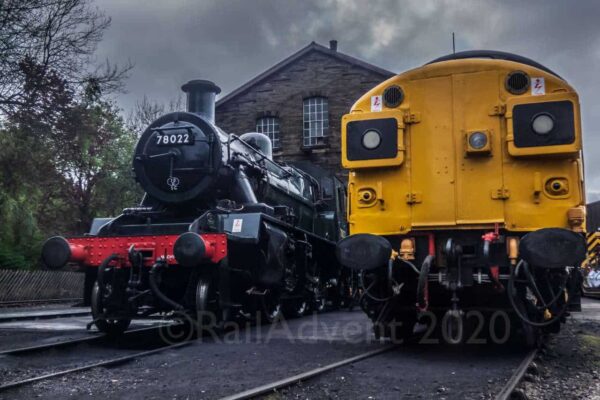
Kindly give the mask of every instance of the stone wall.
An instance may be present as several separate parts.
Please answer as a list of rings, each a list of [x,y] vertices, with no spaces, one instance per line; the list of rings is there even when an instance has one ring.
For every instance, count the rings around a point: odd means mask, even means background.
[[[263,116],[278,116],[280,125],[281,148],[274,154],[275,160],[284,161],[309,160],[337,174],[343,180],[347,174],[341,169],[340,149],[340,128],[342,116],[347,113],[356,100],[366,92],[388,77],[317,51],[312,51],[240,94],[224,103],[217,106],[216,113],[216,123],[227,132],[239,134],[255,130],[256,120]],[[302,148],[303,129],[303,99],[314,96],[322,96],[328,98],[329,110],[329,137],[325,146],[318,148]]]

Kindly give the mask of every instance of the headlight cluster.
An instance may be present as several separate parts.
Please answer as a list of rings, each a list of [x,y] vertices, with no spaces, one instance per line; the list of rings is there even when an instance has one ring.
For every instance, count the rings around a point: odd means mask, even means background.
[[[379,119],[368,119],[351,121],[346,124],[346,157],[348,161],[378,160],[385,159],[395,159],[398,155],[398,121],[394,118],[383,118]]]
[[[518,148],[543,147],[550,146],[572,144],[576,138],[576,129],[574,103],[569,100],[561,100],[559,101],[544,101],[532,103],[517,104],[512,108],[514,141],[514,146]]]

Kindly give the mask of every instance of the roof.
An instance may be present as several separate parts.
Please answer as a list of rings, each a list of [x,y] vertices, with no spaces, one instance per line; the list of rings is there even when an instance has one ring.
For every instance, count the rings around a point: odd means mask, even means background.
[[[308,54],[315,51],[335,58],[350,64],[373,72],[387,78],[394,76],[396,73],[387,70],[329,48],[312,41],[311,43],[273,66],[220,99],[216,102],[216,106],[219,107],[233,98],[245,92],[255,85],[261,82],[282,69]]]
[[[543,65],[533,60],[516,54],[492,50],[471,50],[451,54],[441,57],[435,59],[426,64],[426,65],[444,61],[474,58],[482,58],[497,59],[511,61],[531,66],[542,70],[562,79],[559,75],[554,72]]]

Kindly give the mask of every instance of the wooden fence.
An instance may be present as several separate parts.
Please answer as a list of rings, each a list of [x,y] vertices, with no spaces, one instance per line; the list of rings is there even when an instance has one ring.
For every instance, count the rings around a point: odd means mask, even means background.
[[[74,272],[52,271],[38,271],[4,270],[0,269],[0,302],[11,302],[35,300],[66,299],[81,298],[83,293],[84,275],[86,274]]]

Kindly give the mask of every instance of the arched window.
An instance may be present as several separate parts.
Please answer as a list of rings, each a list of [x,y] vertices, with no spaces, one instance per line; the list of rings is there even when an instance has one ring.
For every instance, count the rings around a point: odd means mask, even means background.
[[[270,139],[274,150],[280,148],[280,136],[279,119],[276,117],[262,117],[256,120],[256,132],[262,133],[267,135]]]
[[[303,146],[306,147],[317,146],[325,144],[325,139],[328,135],[329,126],[328,119],[328,100],[324,97],[313,97],[304,99],[303,106]]]

